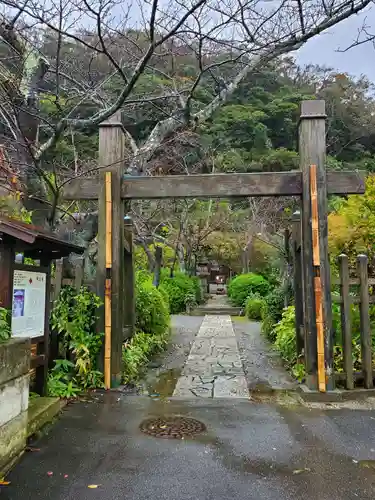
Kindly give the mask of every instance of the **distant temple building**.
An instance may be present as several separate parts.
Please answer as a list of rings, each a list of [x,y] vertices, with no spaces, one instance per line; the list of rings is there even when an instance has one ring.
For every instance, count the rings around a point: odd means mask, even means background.
[[[216,261],[210,261],[206,260],[208,261],[198,263],[196,273],[202,280],[206,280],[207,288],[207,293],[215,293],[223,291],[225,293],[227,284],[229,280],[232,276],[231,268],[229,266],[220,264]]]

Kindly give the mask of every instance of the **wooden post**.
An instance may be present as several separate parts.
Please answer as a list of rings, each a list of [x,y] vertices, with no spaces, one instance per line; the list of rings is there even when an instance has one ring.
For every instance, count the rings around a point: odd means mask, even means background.
[[[35,391],[42,396],[47,396],[47,387],[48,369],[53,366],[54,359],[52,359],[50,348],[50,325],[51,303],[49,299],[49,295],[51,288],[51,260],[48,258],[41,258],[40,264],[43,272],[46,272],[46,289],[45,312],[44,337],[44,341],[37,344],[37,350],[36,355],[44,355],[44,363],[36,368],[35,373]]]
[[[117,386],[121,382],[123,333],[122,324],[122,314],[123,310],[122,303],[123,263],[123,232],[124,204],[121,198],[121,186],[123,178],[125,141],[121,121],[121,113],[117,112],[107,121],[100,124],[99,133],[99,164],[101,168],[100,177],[98,239],[97,286],[97,293],[104,303],[106,278],[106,248],[105,237],[106,233],[105,172],[111,172],[112,178],[112,258],[111,281],[111,386]],[[104,333],[104,306],[100,311],[97,330]]]
[[[78,292],[83,284],[84,273],[85,259],[81,258],[77,260],[77,264],[75,267],[75,271],[74,286]]]
[[[316,164],[319,243],[321,288],[322,304],[322,320],[324,329],[325,359],[325,369],[327,380],[327,389],[331,391],[334,387],[333,366],[333,342],[330,270],[328,252],[327,189],[325,162],[326,151],[325,136],[325,102],[320,100],[302,101],[299,131],[299,144],[300,166],[302,173],[302,251],[304,295],[305,341],[305,353],[307,377],[307,385],[314,390],[318,389],[317,374],[317,339],[316,316],[314,290],[313,249],[311,221],[310,166]]]
[[[55,261],[55,271],[54,282],[53,293],[51,298],[53,302],[58,299],[61,289],[63,276],[64,260],[63,258],[62,258]]]
[[[298,358],[302,354],[304,347],[303,324],[304,324],[303,311],[303,289],[302,274],[301,251],[301,223],[300,212],[296,211],[293,215],[292,222],[292,248],[294,264],[294,271],[293,276],[294,290],[295,312],[296,345],[297,353]]]
[[[12,247],[1,244],[0,247],[0,307],[2,307],[11,310],[12,306],[13,292],[13,277],[14,267],[15,253]]]
[[[163,253],[162,251],[162,247],[157,246],[155,249],[155,263],[154,274],[153,285],[158,288],[160,281],[160,274],[161,270]]]
[[[340,294],[341,298],[340,310],[341,316],[341,327],[343,348],[344,366],[346,386],[346,389],[354,389],[352,346],[351,323],[351,304],[349,291],[349,272],[348,257],[342,253],[339,257]]]
[[[133,224],[131,219],[128,215],[124,220],[124,234],[125,238],[124,251],[124,275],[123,296],[124,316],[123,321],[124,332],[123,336],[124,340],[132,337],[135,331],[135,295],[134,291],[135,283],[135,279],[133,255]]]
[[[360,318],[361,340],[361,347],[362,369],[364,380],[364,385],[367,390],[373,387],[372,364],[372,344],[369,311],[369,295],[368,272],[368,259],[366,255],[359,255],[357,258],[358,274],[360,285],[359,296],[360,294]]]
[[[64,259],[62,258],[55,261],[55,271],[53,291],[50,298],[52,307],[54,303],[58,298],[60,294],[63,279]],[[56,330],[52,330],[50,336],[50,362],[49,360],[50,369],[53,365],[53,361],[58,358],[59,352],[59,335]]]

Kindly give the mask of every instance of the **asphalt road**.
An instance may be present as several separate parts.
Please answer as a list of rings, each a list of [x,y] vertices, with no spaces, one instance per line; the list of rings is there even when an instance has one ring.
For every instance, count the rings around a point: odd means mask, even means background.
[[[72,405],[66,409],[58,423],[36,444],[41,450],[27,453],[7,478],[12,483],[1,488],[1,500],[149,500],[227,500],[232,499],[303,500],[373,500],[375,496],[375,411],[345,410],[320,411],[297,407],[283,407],[254,403],[244,400],[155,400],[147,396],[127,395],[113,392],[105,395],[98,395],[96,400]],[[138,426],[144,418],[164,415],[183,415],[196,418],[206,425],[208,431],[193,438],[182,440],[161,439],[142,434]]]

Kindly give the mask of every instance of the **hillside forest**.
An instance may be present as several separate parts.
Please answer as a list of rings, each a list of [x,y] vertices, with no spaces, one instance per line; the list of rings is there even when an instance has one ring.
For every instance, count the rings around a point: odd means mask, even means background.
[[[43,2],[10,3],[0,26],[0,48],[2,171],[1,209],[3,213],[48,227],[62,236],[86,245],[89,258],[88,274],[95,272],[97,219],[97,205],[93,202],[65,202],[61,196],[64,183],[71,178],[97,175],[103,165],[98,165],[98,124],[120,109],[127,140],[127,150],[124,159],[127,175],[149,175],[283,171],[298,169],[297,132],[300,102],[304,99],[325,99],[327,114],[327,169],[365,169],[371,175],[375,170],[374,117],[375,104],[372,81],[318,66],[298,67],[292,54],[311,38],[367,7],[369,1],[333,2],[329,10],[324,3],[284,2],[266,7],[260,2],[215,3],[202,0],[183,5],[173,0],[162,5],[157,0],[118,9],[116,2],[89,2],[48,5]],[[193,273],[197,262],[208,257],[230,266],[236,273],[242,270],[242,249],[247,246],[251,268],[264,274],[282,266],[283,229],[289,225],[291,215],[298,207],[298,199],[194,200],[135,202],[128,208],[134,221],[137,266],[153,269],[155,245],[163,246],[165,266]],[[333,259],[344,250],[353,256],[362,249],[373,254],[374,180],[369,175],[366,196],[330,199],[330,246]],[[141,22],[134,13],[140,11]]]

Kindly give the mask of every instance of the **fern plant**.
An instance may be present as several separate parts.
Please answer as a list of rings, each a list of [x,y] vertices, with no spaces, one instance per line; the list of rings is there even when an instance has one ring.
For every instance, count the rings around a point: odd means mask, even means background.
[[[3,342],[7,340],[11,337],[10,319],[10,315],[8,310],[4,308],[0,307],[0,342]]]

